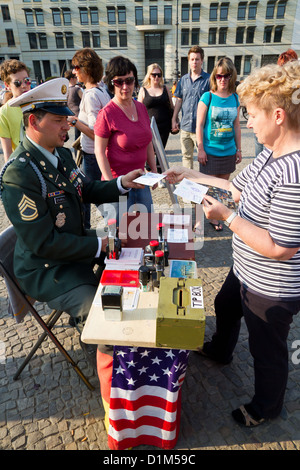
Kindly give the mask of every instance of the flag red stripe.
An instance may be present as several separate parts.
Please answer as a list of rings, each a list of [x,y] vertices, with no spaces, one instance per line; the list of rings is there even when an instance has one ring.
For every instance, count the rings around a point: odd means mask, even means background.
[[[153,426],[158,428],[162,430],[171,431],[175,430],[177,425],[176,421],[172,422],[168,422],[160,418],[149,416],[143,416],[133,421],[124,419],[118,420],[114,420],[114,421],[110,419],[110,423],[114,428],[115,430],[120,431],[127,428],[132,429],[136,429],[142,426]]]
[[[141,434],[133,438],[126,438],[120,441],[116,439],[112,438],[112,436],[108,433],[108,445],[111,450],[123,450],[141,445],[149,445],[158,447],[162,449],[169,450],[174,449],[178,438],[180,426],[181,408],[181,389],[178,396],[178,407],[176,425],[176,434],[174,439],[170,440],[163,439],[159,437],[152,435],[145,434]]]
[[[176,444],[178,437],[176,434],[176,438],[171,441],[166,441],[158,437],[154,436],[145,435],[141,435],[136,438],[131,438],[125,439],[121,442],[116,441],[110,436],[108,436],[108,445],[111,450],[123,450],[127,449],[141,445],[148,445],[158,447],[162,449],[169,450],[173,449]]]
[[[148,395],[141,397],[134,401],[120,398],[110,398],[110,409],[117,409],[121,408],[133,411],[138,409],[143,406],[149,406],[158,407],[163,409],[169,412],[174,412],[177,408],[177,402],[173,403],[166,400],[160,397]]]

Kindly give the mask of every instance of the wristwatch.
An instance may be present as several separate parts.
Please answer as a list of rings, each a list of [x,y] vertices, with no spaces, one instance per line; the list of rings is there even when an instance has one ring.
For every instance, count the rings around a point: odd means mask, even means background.
[[[76,125],[77,121],[76,119],[75,119],[71,121],[71,125],[74,126]]]
[[[229,227],[232,222],[234,219],[238,214],[236,212],[232,212],[230,215],[224,222],[227,227]]]

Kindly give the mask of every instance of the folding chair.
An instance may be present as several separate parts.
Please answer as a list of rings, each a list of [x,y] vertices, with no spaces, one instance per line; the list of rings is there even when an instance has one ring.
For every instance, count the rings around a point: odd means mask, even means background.
[[[13,257],[16,240],[17,239],[15,231],[12,225],[11,225],[0,234],[0,272],[5,282],[8,292],[10,305],[9,309],[15,318],[17,322],[21,322],[26,314],[30,312],[44,331],[13,377],[14,380],[17,380],[22,371],[28,363],[47,336],[52,340],[64,357],[72,366],[76,372],[90,390],[94,390],[94,388],[67,352],[51,330],[62,314],[62,310],[53,310],[45,322],[34,307],[35,300],[29,298],[20,288],[13,273]]]

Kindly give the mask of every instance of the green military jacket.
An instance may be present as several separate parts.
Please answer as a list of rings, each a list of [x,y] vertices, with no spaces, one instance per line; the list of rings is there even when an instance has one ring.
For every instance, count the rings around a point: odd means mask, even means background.
[[[69,149],[57,149],[62,161],[66,176],[58,171],[26,137],[12,155],[13,161],[6,169],[2,177],[2,199],[7,215],[15,229],[17,236],[14,258],[14,271],[20,285],[28,295],[40,301],[48,301],[82,284],[97,285],[97,280],[91,267],[98,248],[97,232],[84,230],[83,217],[83,202],[92,202],[96,204],[111,202],[117,202],[120,194],[115,180],[109,181],[92,181],[86,177],[76,165]]]

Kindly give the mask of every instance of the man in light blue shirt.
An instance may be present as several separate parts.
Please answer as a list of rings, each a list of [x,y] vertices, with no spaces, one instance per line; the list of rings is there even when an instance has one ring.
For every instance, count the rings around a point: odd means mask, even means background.
[[[180,125],[181,132],[182,163],[184,167],[193,168],[193,157],[194,149],[197,145],[196,138],[196,125],[197,109],[198,103],[203,93],[210,90],[209,79],[210,75],[202,70],[204,55],[203,49],[199,46],[194,46],[189,50],[188,57],[190,72],[182,77],[178,83],[175,93],[176,101],[172,122],[172,130],[174,131],[179,128],[178,119],[178,115],[181,108],[182,113],[182,117]]]

